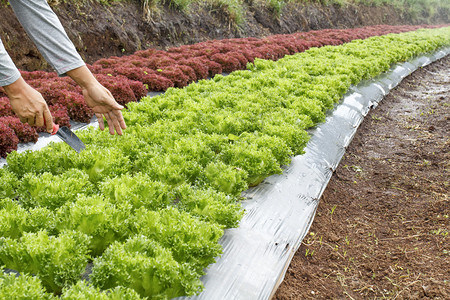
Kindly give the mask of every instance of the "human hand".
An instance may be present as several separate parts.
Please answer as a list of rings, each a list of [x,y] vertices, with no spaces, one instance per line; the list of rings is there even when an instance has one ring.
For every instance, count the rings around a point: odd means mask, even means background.
[[[94,112],[98,120],[100,129],[104,130],[105,128],[103,116],[106,120],[109,128],[110,135],[114,135],[115,131],[120,135],[122,135],[122,129],[126,129],[126,125],[122,115],[121,111],[124,107],[118,104],[115,100],[113,96],[110,91],[97,82],[98,83],[93,84],[86,88],[82,88],[84,98],[87,104]]]
[[[103,116],[107,121],[110,134],[114,135],[116,131],[120,135],[122,135],[122,129],[126,129],[126,125],[123,117],[121,111],[124,107],[118,104],[109,90],[108,90],[99,83],[86,66],[83,66],[66,73],[82,88],[84,98],[87,104],[94,112],[98,120],[100,129],[104,130],[105,126]]]
[[[27,123],[32,126],[40,127],[45,126],[48,133],[53,133],[53,119],[46,102],[40,93],[27,84],[21,76],[15,83],[3,87],[10,101],[12,109],[19,118],[22,123]]]

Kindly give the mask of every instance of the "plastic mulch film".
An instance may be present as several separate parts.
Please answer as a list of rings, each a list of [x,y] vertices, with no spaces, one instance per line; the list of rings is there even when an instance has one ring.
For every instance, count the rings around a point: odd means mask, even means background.
[[[223,254],[207,270],[207,274],[201,278],[205,288],[201,295],[190,297],[180,297],[176,299],[227,299],[271,299],[282,280],[292,258],[312,224],[320,198],[346,150],[363,119],[370,109],[377,106],[384,96],[404,78],[415,70],[450,54],[450,47],[429,55],[416,58],[409,62],[394,65],[389,72],[379,76],[373,80],[365,81],[350,89],[341,102],[326,118],[326,122],[310,131],[311,138],[305,149],[305,154],[293,157],[291,164],[284,169],[282,174],[268,177],[261,184],[244,192],[243,208],[247,211],[238,228],[227,229],[220,242],[223,247]],[[36,144],[20,144],[18,151],[37,150],[54,141],[60,141],[58,137],[44,134]],[[99,125],[94,120],[89,124],[74,123],[74,130]],[[0,166],[6,164],[5,159],[0,159]]]
[[[270,299],[275,293],[294,255],[312,224],[319,201],[321,196],[359,126],[370,109],[376,106],[390,90],[399,84],[402,79],[417,69],[450,54],[450,47],[427,56],[422,56],[406,63],[394,65],[388,72],[372,80],[362,82],[348,92],[340,103],[327,117],[325,123],[310,131],[311,138],[305,149],[305,154],[293,158],[291,164],[279,175],[270,176],[259,185],[244,192],[246,199],[243,203],[246,213],[238,228],[226,230],[220,242],[224,249],[222,256],[207,269],[207,274],[201,278],[205,288],[200,295],[192,297],[181,297],[176,299],[227,299]]]

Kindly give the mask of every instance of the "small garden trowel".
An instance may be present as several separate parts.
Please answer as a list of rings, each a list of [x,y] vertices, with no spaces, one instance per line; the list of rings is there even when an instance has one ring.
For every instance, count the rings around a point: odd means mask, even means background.
[[[82,141],[71,131],[68,127],[64,126],[60,128],[58,124],[53,124],[53,132],[50,134],[54,135],[56,134],[60,139],[66,143],[71,147],[78,153],[79,153],[86,148]]]

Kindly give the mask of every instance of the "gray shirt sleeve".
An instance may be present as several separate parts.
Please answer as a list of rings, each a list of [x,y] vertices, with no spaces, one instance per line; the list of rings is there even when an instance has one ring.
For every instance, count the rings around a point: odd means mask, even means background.
[[[21,75],[20,74],[20,73],[14,64],[12,60],[6,51],[1,39],[0,40],[0,86],[5,86],[13,83],[19,79]]]
[[[64,74],[69,71],[85,65],[84,62],[76,50],[73,44],[68,37],[61,23],[56,15],[45,0],[8,0],[18,19],[43,56],[49,62],[59,75]],[[0,69],[5,68],[4,66],[10,66],[9,61],[4,60],[2,55],[0,58]],[[0,54],[4,52],[0,48]],[[0,76],[3,75],[1,69]]]

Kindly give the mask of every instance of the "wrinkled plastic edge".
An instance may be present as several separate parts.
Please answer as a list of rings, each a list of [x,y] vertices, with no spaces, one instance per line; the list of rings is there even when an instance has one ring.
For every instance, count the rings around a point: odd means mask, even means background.
[[[283,280],[288,267],[294,255],[300,246],[314,219],[320,198],[358,128],[369,111],[373,108],[395,87],[407,76],[414,71],[450,54],[450,47],[429,54],[415,58],[410,61],[392,66],[390,70],[372,80],[364,81],[350,89],[339,104],[327,117],[324,123],[310,131],[311,138],[306,147],[305,154],[293,158],[291,164],[285,168],[283,174],[268,177],[259,185],[244,192],[243,196],[247,198],[243,203],[246,213],[238,228],[228,229],[220,241],[224,251],[215,264],[210,265],[201,279],[205,288],[198,296],[176,298],[176,299],[271,299]]]

